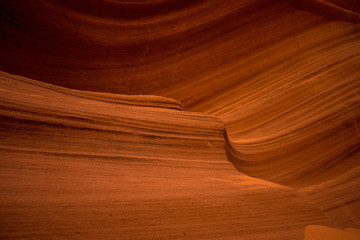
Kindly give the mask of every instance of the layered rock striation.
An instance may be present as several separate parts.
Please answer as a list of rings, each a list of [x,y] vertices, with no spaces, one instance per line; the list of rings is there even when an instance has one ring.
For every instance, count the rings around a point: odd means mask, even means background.
[[[360,138],[360,7],[356,0],[287,0],[175,1],[171,0],[123,1],[14,0],[0,2],[0,107],[1,111],[0,172],[1,185],[0,198],[0,236],[6,239],[69,238],[169,239],[173,238],[214,239],[311,239],[328,232],[342,235],[339,229],[360,228],[360,191],[359,186]],[[353,237],[356,233],[342,233]]]

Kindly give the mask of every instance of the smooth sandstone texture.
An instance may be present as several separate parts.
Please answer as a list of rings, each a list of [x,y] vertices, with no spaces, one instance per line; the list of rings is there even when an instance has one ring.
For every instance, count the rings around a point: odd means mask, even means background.
[[[311,204],[294,189],[262,180],[249,177],[236,170],[228,160],[225,152],[224,125],[218,118],[204,114],[180,111],[158,105],[157,97],[147,101],[153,106],[138,106],[95,99],[86,92],[79,92],[42,83],[1,72],[1,164],[0,175],[1,237],[8,239],[58,238],[115,239],[221,239],[302,239],[307,224],[333,224],[315,205]]]
[[[253,176],[296,187],[303,187],[329,180],[358,166],[360,138],[359,109],[360,82],[359,77],[360,47],[359,8],[355,1],[295,1],[236,0],[226,1],[130,1],[126,2],[108,1],[30,1],[26,2],[14,0],[1,3],[1,50],[0,70],[71,88],[126,94],[149,94],[173,98],[179,101],[190,111],[212,113],[224,121],[231,142],[237,153],[233,153],[234,163],[241,171]]]
[[[348,231],[344,231],[327,227],[321,226],[315,226],[311,225],[306,228],[305,233],[305,240],[320,240],[324,239],[331,240],[359,240],[360,236],[357,232]]]
[[[360,228],[360,4],[355,0],[226,0],[176,0],[119,1],[77,0],[0,1],[0,128],[0,238],[9,239],[170,239],[177,238],[204,239],[301,239],[328,236],[335,229]],[[324,225],[328,227],[310,227],[305,229],[306,225]]]

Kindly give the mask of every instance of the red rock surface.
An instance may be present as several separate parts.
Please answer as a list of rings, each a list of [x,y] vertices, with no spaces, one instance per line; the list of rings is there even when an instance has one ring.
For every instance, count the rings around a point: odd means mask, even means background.
[[[332,234],[356,238],[356,234],[335,229],[360,228],[360,182],[359,178],[360,146],[360,7],[357,1],[313,0],[271,1],[267,0],[191,1],[158,0],[140,1],[58,0],[26,1],[15,0],[0,2],[0,121],[0,239],[305,239],[324,238]]]

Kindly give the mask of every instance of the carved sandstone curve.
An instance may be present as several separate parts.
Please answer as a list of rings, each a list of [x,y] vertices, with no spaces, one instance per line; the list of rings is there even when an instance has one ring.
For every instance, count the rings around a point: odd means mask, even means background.
[[[1,78],[10,84],[1,88],[3,122],[4,172],[10,170],[10,179],[3,175],[3,190],[10,195],[1,199],[8,203],[22,195],[28,200],[24,212],[35,221],[31,222],[36,234],[49,237],[52,231],[72,237],[71,226],[62,231],[37,228],[37,223],[52,219],[50,215],[40,218],[51,204],[38,206],[33,202],[56,201],[50,186],[57,186],[67,178],[51,179],[50,171],[39,179],[50,182],[43,185],[32,178],[43,168],[30,158],[36,155],[47,167],[45,158],[55,159],[55,166],[50,166],[51,172],[59,168],[78,181],[83,176],[79,167],[73,176],[57,164],[66,158],[71,167],[80,159],[113,159],[109,152],[114,152],[115,158],[149,161],[143,155],[136,157],[136,146],[141,146],[139,152],[151,154],[150,159],[157,162],[170,161],[180,163],[189,157],[179,149],[189,151],[190,157],[202,167],[203,158],[216,159],[221,155],[221,162],[229,169],[227,158],[243,173],[299,189],[317,189],[313,192],[306,191],[305,197],[312,207],[321,209],[322,221],[332,221],[335,227],[359,227],[358,196],[353,185],[359,182],[356,169],[359,165],[360,108],[359,63],[360,46],[359,9],[352,0],[306,1],[235,0],[223,1],[141,1],[96,1],[44,0],[22,1],[15,0],[0,2],[0,70],[71,88],[88,90],[88,92],[66,89],[3,73]],[[201,192],[188,181],[182,189],[179,181],[174,181],[174,191],[168,189],[163,178],[158,183],[164,191],[185,193],[185,188],[191,185],[189,192],[207,193],[209,185]],[[96,172],[85,160],[84,167],[90,172],[85,176],[86,192],[94,195],[87,200],[106,199],[92,191],[91,178]],[[241,186],[245,181],[236,174],[208,180]],[[305,220],[292,230],[281,230],[278,237],[301,236],[300,224],[324,224]],[[70,193],[65,199],[66,205],[76,188],[77,201],[84,197],[79,186],[68,183],[61,189]],[[12,235],[17,229],[9,205],[2,213],[9,217],[6,227]],[[254,236],[256,219],[247,211],[253,224],[249,233],[238,231],[247,238],[255,237],[264,238],[266,230],[262,227],[260,236]],[[17,159],[20,170],[25,162],[27,172],[22,180],[10,164],[12,159]],[[215,222],[197,228],[194,238],[209,238],[204,231]],[[117,134],[131,141],[119,150],[115,143]],[[57,228],[62,225],[61,218],[69,219],[75,206],[54,221]],[[26,181],[39,198],[17,185],[21,180]],[[155,209],[159,205],[147,202],[149,207],[128,207],[129,211]],[[137,180],[131,177],[127,191],[129,199],[132,185],[150,195],[144,187],[131,184]],[[74,143],[70,145],[71,133],[84,134],[88,139],[76,138]],[[185,202],[187,215],[182,220],[192,219],[188,206],[200,206]],[[149,94],[157,96],[125,96],[110,93],[133,94]],[[119,105],[126,117],[113,116]],[[105,148],[100,147],[107,137],[114,140]],[[218,117],[181,111],[185,108],[190,111],[209,113]],[[173,233],[178,237],[180,229],[165,231],[168,237]],[[330,181],[326,190],[314,187]],[[239,211],[244,209],[235,204],[235,198],[229,202]],[[100,229],[95,234],[77,233],[100,238]],[[22,202],[15,208],[20,219]],[[126,227],[128,233],[137,228],[132,225]],[[18,196],[12,191],[10,185],[21,192]],[[30,151],[33,145],[41,150],[35,153]],[[104,176],[102,180],[116,181],[110,176]],[[218,194],[215,201],[217,206],[222,202]],[[164,139],[176,142],[173,148]],[[97,216],[96,208],[91,208],[90,213]],[[82,217],[83,231],[88,223]],[[79,101],[79,106],[73,106],[72,100]],[[157,224],[147,219],[150,227]],[[349,181],[338,180],[347,177],[350,172]],[[285,209],[280,209],[281,216],[285,216]],[[201,149],[200,155],[191,147]],[[20,82],[19,89],[11,84]],[[154,189],[157,184],[146,183]],[[230,225],[239,223],[233,218]],[[38,208],[32,216],[29,211]],[[151,173],[158,174],[155,166]],[[343,195],[334,194],[333,188]],[[42,150],[41,143],[49,148]],[[287,194],[282,200],[293,197]],[[105,181],[100,185],[106,190]],[[116,191],[109,185],[109,192]],[[87,213],[84,207],[79,213]],[[213,146],[221,153],[211,150]],[[171,222],[172,215],[165,218]],[[225,226],[216,235],[225,231]],[[142,121],[147,125],[141,129]],[[24,83],[29,89],[22,89]],[[178,153],[180,158],[172,159]],[[200,219],[205,222],[205,214]],[[213,172],[205,174],[208,178]],[[269,231],[276,231],[274,226]]]
[[[313,9],[322,14],[322,8],[330,9],[333,16],[350,22],[328,20],[323,16],[299,10],[286,1],[245,0],[241,1],[183,1],[179,6],[173,1],[148,1],[140,3],[111,1],[104,3],[91,1],[86,4],[75,4],[70,1],[29,1],[25,3],[15,0],[1,3],[2,39],[0,69],[39,80],[73,88],[128,94],[150,94],[173,98],[180,102],[190,111],[211,113],[221,118],[225,124],[231,144],[230,156],[237,167],[248,174],[291,186],[300,187],[316,184],[340,175],[360,164],[357,160],[359,141],[359,78],[360,30],[355,20],[345,19],[344,15],[359,16],[350,1],[335,5],[337,1],[288,1],[307,11]],[[177,101],[158,100],[179,109],[183,108]],[[113,100],[115,95],[95,93],[99,98]],[[147,104],[142,96],[139,105]],[[317,167],[327,170],[318,174]],[[122,18],[114,13],[120,11]],[[95,95],[89,91],[87,95]]]
[[[11,239],[28,238],[100,239],[106,238],[127,239],[181,239],[185,238],[196,239],[303,239],[305,226],[310,225],[336,226],[316,207],[294,189],[244,175],[235,169],[227,159],[225,148],[224,126],[220,119],[206,114],[188,112],[159,106],[156,97],[152,107],[128,103],[134,100],[130,97],[126,102],[112,102],[90,97],[87,93],[58,87],[2,72],[0,76],[1,89],[0,100],[1,135],[0,142],[1,161],[0,172],[0,214],[1,238]]]

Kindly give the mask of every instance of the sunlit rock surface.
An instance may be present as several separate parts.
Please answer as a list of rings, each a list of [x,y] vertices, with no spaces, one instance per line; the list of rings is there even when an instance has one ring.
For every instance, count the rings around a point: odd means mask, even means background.
[[[286,239],[324,239],[328,236],[357,237],[346,230],[360,228],[360,4],[355,0],[306,0],[272,1],[268,0],[190,1],[158,0],[140,1],[58,0],[26,1],[14,0],[0,2],[0,115],[1,119],[0,158],[0,238],[9,239]]]
[[[305,240],[318,240],[322,239],[333,240],[340,240],[338,239],[345,240],[359,240],[360,236],[358,229],[354,229],[356,230],[350,228],[345,230],[346,231],[331,228],[322,226],[315,226],[311,225],[307,227],[305,231]]]

